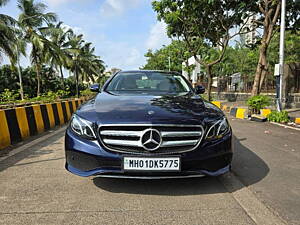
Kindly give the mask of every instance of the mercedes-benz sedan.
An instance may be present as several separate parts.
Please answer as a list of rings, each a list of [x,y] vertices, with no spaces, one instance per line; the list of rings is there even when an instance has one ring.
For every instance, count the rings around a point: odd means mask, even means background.
[[[142,178],[147,179],[203,176],[205,175],[214,176],[220,175],[229,171],[232,158],[232,131],[224,114],[219,108],[203,99],[200,94],[204,93],[204,89],[201,85],[193,88],[187,80],[181,75],[173,72],[151,71],[121,71],[116,74],[101,88],[97,85],[92,85],[91,90],[99,92],[96,97],[82,105],[73,115],[65,135],[66,169],[72,173],[81,176],[95,176],[126,178]]]

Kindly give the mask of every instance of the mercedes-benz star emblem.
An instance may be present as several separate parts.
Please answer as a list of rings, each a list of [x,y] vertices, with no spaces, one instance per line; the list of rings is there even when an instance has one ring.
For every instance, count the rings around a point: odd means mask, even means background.
[[[155,129],[150,128],[145,130],[144,130],[143,134],[140,139],[142,147],[146,150],[149,151],[154,151],[159,148],[162,142],[162,140],[161,135],[159,131]]]

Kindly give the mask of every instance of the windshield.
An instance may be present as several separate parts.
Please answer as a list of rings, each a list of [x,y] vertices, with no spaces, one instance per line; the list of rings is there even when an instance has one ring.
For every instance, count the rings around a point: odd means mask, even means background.
[[[140,72],[121,72],[116,75],[107,86],[106,91],[112,92],[123,93],[141,93],[148,94],[146,93],[157,94],[177,94],[186,93],[192,91],[188,84],[182,76],[177,74],[172,73],[156,72]]]

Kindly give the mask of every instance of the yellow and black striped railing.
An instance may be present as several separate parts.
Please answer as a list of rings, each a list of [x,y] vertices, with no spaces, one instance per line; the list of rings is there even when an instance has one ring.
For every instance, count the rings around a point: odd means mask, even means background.
[[[62,125],[68,122],[72,115],[78,107],[85,99],[81,98],[82,99],[77,99],[45,104],[39,104],[23,107],[18,107],[10,109],[0,110],[0,149],[3,149],[11,145],[19,142],[29,137],[34,135],[39,134],[52,128],[56,126]]]

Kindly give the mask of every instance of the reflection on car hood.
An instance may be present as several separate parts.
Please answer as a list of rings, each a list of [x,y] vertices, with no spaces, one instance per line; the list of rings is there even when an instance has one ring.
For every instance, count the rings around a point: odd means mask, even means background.
[[[223,112],[219,108],[197,96],[191,95],[178,96],[172,95],[155,96],[135,95],[115,95],[104,92],[102,92],[93,99],[82,105],[77,112],[78,115],[88,120],[95,122],[104,124],[133,123],[150,123],[157,124],[161,123],[176,124],[201,124],[207,120],[214,120],[223,116]]]

